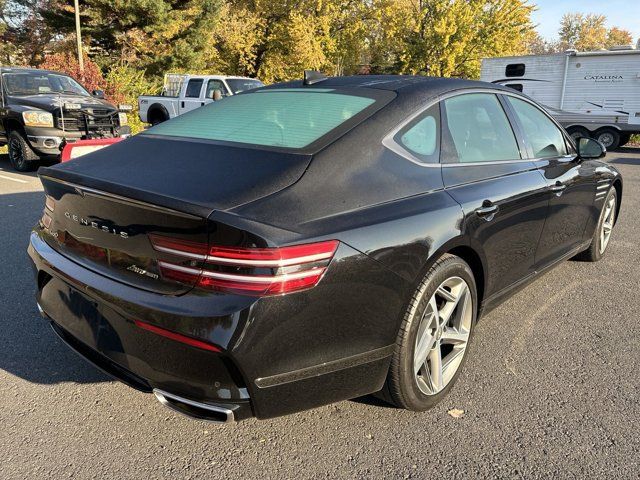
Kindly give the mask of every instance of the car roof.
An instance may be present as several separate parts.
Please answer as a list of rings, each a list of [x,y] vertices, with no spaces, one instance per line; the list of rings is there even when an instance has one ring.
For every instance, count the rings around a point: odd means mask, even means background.
[[[330,77],[307,86],[304,85],[302,80],[298,80],[270,85],[262,89],[281,88],[367,88],[392,91],[403,94],[413,92],[427,92],[435,94],[461,89],[472,88],[488,88],[505,91],[511,91],[503,86],[483,82],[463,79],[412,75],[354,75],[356,76]]]

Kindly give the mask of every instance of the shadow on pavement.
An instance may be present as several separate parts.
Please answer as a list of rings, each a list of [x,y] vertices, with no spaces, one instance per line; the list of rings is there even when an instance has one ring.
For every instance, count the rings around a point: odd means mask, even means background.
[[[11,164],[7,153],[0,153],[0,166],[3,170],[14,174],[32,177],[37,177],[37,167],[33,171],[25,172],[18,172],[13,168]],[[49,160],[43,160],[39,162],[39,166],[50,166],[59,163],[55,159]]]
[[[626,147],[612,152],[608,152],[607,156],[606,161],[611,164],[636,165],[640,166],[640,147]],[[619,157],[615,156],[620,153],[629,154],[638,156],[637,158]]]
[[[112,380],[84,361],[59,340],[46,322],[38,314],[35,301],[35,284],[30,260],[26,252],[30,230],[41,214],[44,203],[44,193],[34,192],[7,194],[0,193],[0,263],[5,274],[0,292],[0,369],[30,382],[44,384],[53,384],[61,382],[94,383]]]

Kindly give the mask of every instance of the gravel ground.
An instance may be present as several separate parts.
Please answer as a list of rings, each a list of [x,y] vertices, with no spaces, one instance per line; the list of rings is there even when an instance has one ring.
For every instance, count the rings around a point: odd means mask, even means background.
[[[640,325],[638,321],[640,272],[640,148],[608,154],[607,160],[621,169],[626,181],[621,216],[605,259],[596,264],[567,261],[541,278],[484,318],[477,328],[475,342],[463,375],[444,403],[421,415],[391,408],[369,397],[341,403],[277,419],[262,421],[251,420],[223,427],[187,419],[160,406],[151,395],[141,394],[107,377],[75,355],[57,339],[37,313],[33,296],[34,284],[26,250],[29,230],[41,213],[44,199],[36,175],[11,172],[6,156],[0,157],[0,262],[5,281],[0,293],[0,480],[32,478],[277,478],[423,478],[445,476],[456,478],[640,478],[640,410],[638,392],[640,385]],[[465,412],[461,418],[454,418],[446,412],[455,408]]]

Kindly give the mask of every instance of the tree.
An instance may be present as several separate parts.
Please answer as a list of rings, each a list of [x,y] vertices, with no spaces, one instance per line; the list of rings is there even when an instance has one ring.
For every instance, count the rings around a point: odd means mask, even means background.
[[[367,2],[354,0],[288,0],[230,0],[225,6],[221,15],[224,19],[216,33],[216,44],[220,52],[220,57],[227,71],[244,75],[256,76],[268,82],[292,78],[300,78],[304,69],[320,69],[336,75],[354,69],[355,63],[360,61],[362,49],[366,41],[365,21],[371,17]]]
[[[568,48],[572,48],[583,51],[597,50],[605,47],[607,35],[606,18],[604,15],[600,15],[592,14],[584,15],[580,13],[570,13],[563,16],[559,33],[561,42]]]
[[[546,40],[536,32],[531,32],[531,34],[526,38],[525,43],[526,52],[529,54],[538,55],[551,54],[561,52],[562,50],[561,46],[558,41],[550,40]]]
[[[562,16],[560,31],[559,29],[560,44],[565,50],[570,48],[582,51],[592,51],[609,48],[616,45],[630,45],[632,42],[632,36],[629,31],[616,27],[607,30],[606,23],[607,21],[606,16],[591,14],[585,15],[581,13],[569,13]]]
[[[145,69],[149,76],[158,76],[168,70],[201,71],[210,67],[215,50],[210,43],[211,33],[215,28],[222,0],[86,0],[80,4],[83,31],[83,42],[89,54],[103,67],[115,64],[130,65]],[[47,23],[64,34],[74,34],[73,0],[49,0],[52,4],[50,9],[41,13]]]
[[[32,65],[41,62],[48,47],[56,36],[55,30],[49,27],[39,12],[47,7],[48,0],[0,0],[0,63],[11,65]]]
[[[629,31],[616,27],[612,27],[607,34],[606,46],[610,47],[618,45],[631,45],[633,41],[632,35]]]
[[[534,7],[523,0],[402,0],[399,12],[407,27],[401,32],[402,44],[398,63],[402,73],[423,74],[438,76],[457,76],[478,78],[480,69],[480,60],[484,57],[518,54],[525,52],[524,40],[533,27],[529,18]]]

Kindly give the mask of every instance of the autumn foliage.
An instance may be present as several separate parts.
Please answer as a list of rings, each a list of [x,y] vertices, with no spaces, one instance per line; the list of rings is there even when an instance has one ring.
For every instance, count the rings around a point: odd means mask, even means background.
[[[81,72],[78,60],[75,53],[67,52],[62,52],[46,55],[40,68],[64,73],[72,77],[81,83],[88,91],[101,90],[105,92],[105,98],[109,101],[115,104],[123,102],[124,97],[116,85],[110,85],[105,79],[99,66],[84,53],[84,71]]]

